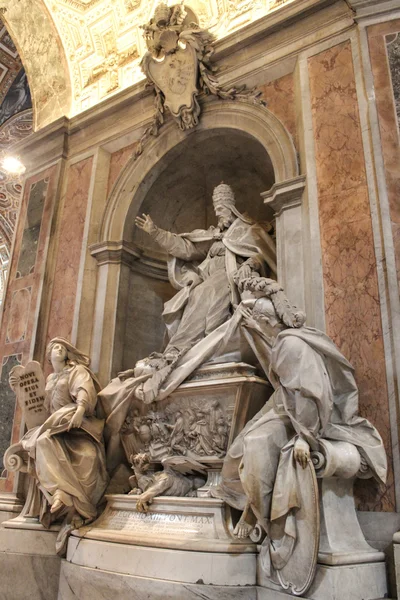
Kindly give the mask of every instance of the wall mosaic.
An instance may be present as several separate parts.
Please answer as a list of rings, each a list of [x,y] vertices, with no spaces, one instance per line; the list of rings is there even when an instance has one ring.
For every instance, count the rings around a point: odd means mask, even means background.
[[[392,83],[395,102],[398,125],[400,126],[400,32],[395,33],[386,36],[386,44]]]
[[[8,31],[4,25],[0,22],[0,104],[3,102],[18,75],[21,71],[22,67],[21,59]]]

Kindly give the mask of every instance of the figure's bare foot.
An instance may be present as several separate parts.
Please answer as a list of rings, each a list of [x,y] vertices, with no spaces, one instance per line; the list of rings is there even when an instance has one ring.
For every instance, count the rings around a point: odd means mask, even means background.
[[[64,508],[64,504],[61,500],[57,498],[53,503],[50,509],[50,511],[53,515],[55,513],[62,508]]]
[[[252,532],[254,528],[255,527],[247,523],[246,522],[242,517],[237,524],[234,530],[233,534],[236,538],[240,539],[244,539],[249,537]]]

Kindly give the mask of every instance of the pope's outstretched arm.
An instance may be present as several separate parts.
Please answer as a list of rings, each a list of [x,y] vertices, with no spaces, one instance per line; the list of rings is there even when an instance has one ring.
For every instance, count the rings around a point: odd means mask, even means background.
[[[208,249],[204,244],[197,244],[192,242],[188,239],[162,229],[155,225],[155,224],[149,215],[144,214],[140,217],[138,215],[135,219],[135,225],[153,238],[168,254],[186,261],[191,260],[200,260],[205,257]]]

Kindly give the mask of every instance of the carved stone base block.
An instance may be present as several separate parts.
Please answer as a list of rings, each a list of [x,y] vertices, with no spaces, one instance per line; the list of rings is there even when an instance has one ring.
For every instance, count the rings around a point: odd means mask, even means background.
[[[47,531],[40,525],[31,523],[28,530],[20,523],[18,529],[14,520],[3,523],[0,529],[0,578],[1,582],[0,595],[0,600],[26,600],[29,596],[29,600],[56,600],[58,595],[59,576],[61,560],[55,553],[55,544],[57,531]],[[12,528],[7,527],[8,523],[12,523]]]
[[[352,565],[332,566],[318,565],[315,578],[310,588],[303,597],[309,600],[375,600],[387,597],[387,583],[385,562],[378,563],[368,563]],[[281,588],[268,581],[263,581],[264,586],[257,589],[257,600],[282,600],[299,597],[284,592]]]
[[[89,568],[76,565],[63,560],[61,568],[59,593],[58,600],[109,600],[167,600],[257,600],[257,592],[254,586],[241,587],[213,585],[204,585],[200,582],[196,584],[181,583],[146,577],[140,577],[116,573],[105,570]]]
[[[396,580],[397,596],[400,597],[400,532],[396,532],[393,537],[394,560],[395,572]]]
[[[199,583],[215,585],[256,585],[256,548],[254,544],[234,541],[226,525],[224,502],[215,499],[163,497],[155,498],[149,513],[145,514],[136,511],[137,496],[109,495],[106,510],[94,524],[74,532],[68,543],[67,560],[76,565],[113,571],[123,574],[186,583]]]
[[[20,513],[23,507],[23,502],[18,495],[10,493],[0,493],[0,523],[5,521],[11,519]]]

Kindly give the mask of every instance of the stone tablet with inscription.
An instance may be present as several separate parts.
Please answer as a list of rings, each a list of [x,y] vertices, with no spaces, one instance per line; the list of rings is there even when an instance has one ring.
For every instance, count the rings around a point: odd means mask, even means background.
[[[18,402],[22,410],[24,419],[28,430],[34,427],[42,425],[48,417],[49,414],[44,405],[45,399],[45,378],[40,364],[36,361],[31,361],[25,367],[21,365],[16,366],[10,371],[9,380],[10,386],[17,396]]]

